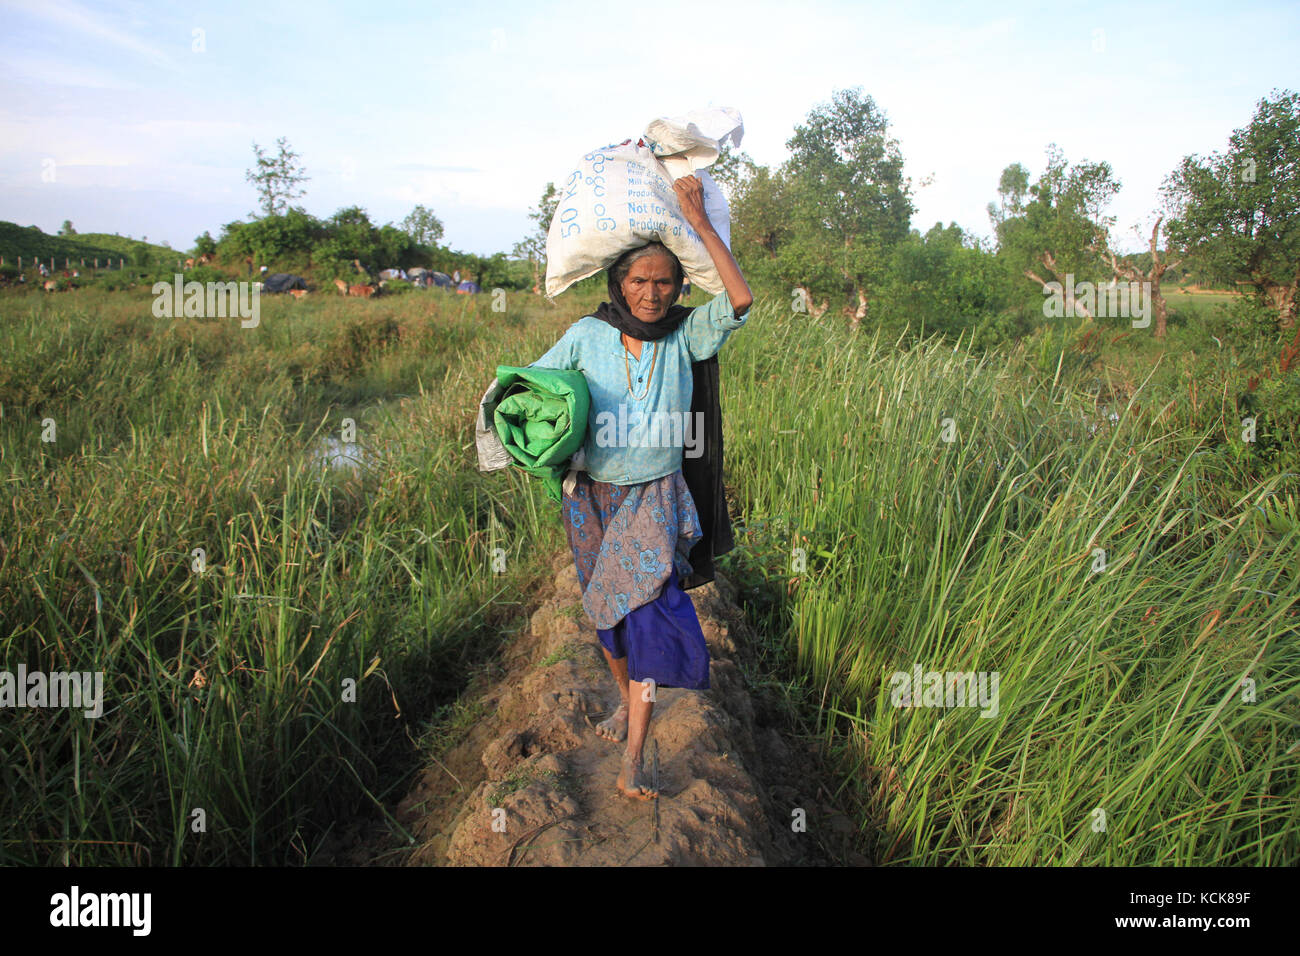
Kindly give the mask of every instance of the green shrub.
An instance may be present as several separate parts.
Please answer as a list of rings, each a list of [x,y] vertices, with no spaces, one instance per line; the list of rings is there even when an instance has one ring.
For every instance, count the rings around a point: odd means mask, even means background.
[[[1217,304],[1203,322],[1206,331],[1220,339],[1224,344],[1249,354],[1256,354],[1260,345],[1276,339],[1278,311],[1251,297],[1244,296],[1226,304]]]
[[[1259,426],[1259,449],[1266,458],[1284,470],[1295,467],[1300,451],[1300,368],[1293,368],[1288,372],[1271,376],[1260,383],[1254,394],[1254,406]]]

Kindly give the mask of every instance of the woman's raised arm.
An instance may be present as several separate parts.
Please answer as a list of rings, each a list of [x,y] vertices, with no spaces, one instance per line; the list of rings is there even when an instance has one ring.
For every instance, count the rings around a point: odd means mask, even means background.
[[[699,178],[693,174],[676,179],[673,184],[684,217],[700,236],[717,269],[732,307],[737,316],[743,315],[753,302],[753,297],[740,269],[730,251],[708,219],[703,200],[703,185]]]

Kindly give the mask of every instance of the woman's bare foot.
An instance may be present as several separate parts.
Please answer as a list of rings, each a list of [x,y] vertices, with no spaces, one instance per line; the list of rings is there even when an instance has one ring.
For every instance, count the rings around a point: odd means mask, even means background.
[[[654,799],[658,798],[658,792],[645,777],[641,759],[636,756],[625,753],[622,759],[622,767],[617,780],[617,787],[620,793],[630,798],[645,799]]]
[[[598,736],[616,742],[621,742],[626,738],[628,725],[628,707],[624,701],[609,718],[596,724],[595,730]]]

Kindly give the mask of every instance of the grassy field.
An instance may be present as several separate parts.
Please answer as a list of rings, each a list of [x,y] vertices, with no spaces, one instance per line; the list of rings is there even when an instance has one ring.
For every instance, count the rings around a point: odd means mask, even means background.
[[[1295,561],[1300,525],[1295,426],[1265,420],[1271,455],[1240,439],[1240,382],[1250,370],[1230,343],[1216,346],[1196,319],[1172,324],[1168,344],[1128,331],[1059,323],[1005,353],[971,355],[962,343],[890,341],[790,314],[787,297],[762,299],[721,355],[727,465],[740,546],[726,558],[763,630],[765,666],[814,724],[838,762],[869,852],[890,863],[1293,864],[1299,860],[1300,594]],[[556,505],[519,472],[478,474],[470,420],[496,365],[532,362],[598,297],[555,306],[521,295],[493,314],[490,298],[415,293],[388,300],[265,299],[257,330],[231,320],[153,319],[146,293],[79,291],[57,296],[11,294],[0,301],[0,658],[6,668],[104,671],[105,716],[33,708],[0,713],[2,863],[296,863],[308,861],[330,827],[399,793],[425,736],[438,734],[467,678],[525,623],[526,602],[564,539]],[[969,708],[895,706],[891,676],[921,670],[999,674],[996,715]],[[324,469],[313,451],[354,417],[365,466],[355,472]]]
[[[800,697],[816,702],[826,745],[836,752],[876,860],[920,864],[1294,864],[1300,857],[1297,763],[1300,759],[1300,589],[1295,558],[1300,540],[1300,485],[1293,434],[1284,465],[1270,465],[1238,438],[1238,409],[1220,400],[1233,366],[1195,330],[1173,329],[1166,345],[1125,332],[1086,331],[1062,351],[1044,334],[1005,355],[977,356],[936,340],[903,352],[878,336],[855,340],[781,312],[763,308],[729,349],[724,376],[730,472],[750,521],[739,555],[755,608]],[[922,672],[999,675],[998,708],[898,706],[891,675]],[[1142,364],[1149,373],[1131,387],[1126,380]]]
[[[59,296],[11,295],[0,304],[0,472],[5,488],[0,518],[0,658],[8,669],[103,671],[107,704],[98,720],[62,710],[18,709],[0,713],[2,863],[303,863],[332,824],[387,799],[415,764],[414,748],[429,719],[454,701],[468,674],[520,626],[523,603],[563,539],[553,505],[536,486],[515,473],[479,475],[467,426],[496,365],[531,362],[568,326],[557,309],[521,299],[505,317],[489,312],[490,298],[427,293],[386,301],[265,299],[259,328],[243,330],[237,320],[154,319],[147,294],[81,291]],[[325,435],[339,436],[345,417],[354,417],[366,466],[356,473],[323,469],[313,451]],[[492,572],[496,548],[504,551],[506,572]],[[41,441],[46,421],[55,423],[54,442]]]
[[[93,233],[64,236],[46,234],[37,227],[22,227],[15,223],[0,221],[0,256],[6,264],[16,266],[20,258],[25,270],[34,270],[33,261],[39,257],[48,267],[50,259],[54,258],[57,270],[62,270],[66,263],[77,269],[84,258],[88,268],[97,257],[105,269],[109,259],[115,268],[120,257],[130,262],[137,249],[143,245],[160,263],[187,258],[186,254],[158,245],[130,238],[100,233]]]

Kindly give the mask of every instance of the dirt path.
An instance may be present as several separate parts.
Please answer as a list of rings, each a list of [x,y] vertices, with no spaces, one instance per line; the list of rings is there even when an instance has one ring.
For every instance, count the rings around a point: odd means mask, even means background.
[[[633,802],[614,789],[623,746],[597,737],[592,728],[618,700],[591,622],[581,610],[579,586],[569,553],[556,556],[554,590],[531,617],[531,629],[506,652],[506,677],[481,694],[481,714],[463,740],[427,767],[395,815],[421,842],[403,861],[411,865],[862,865],[868,862],[850,851],[851,821],[833,808],[819,778],[811,744],[783,736],[778,710],[746,689],[741,667],[748,629],[724,577],[691,592],[712,657],[709,692],[659,689],[646,754],[648,768],[657,742],[661,799]]]

